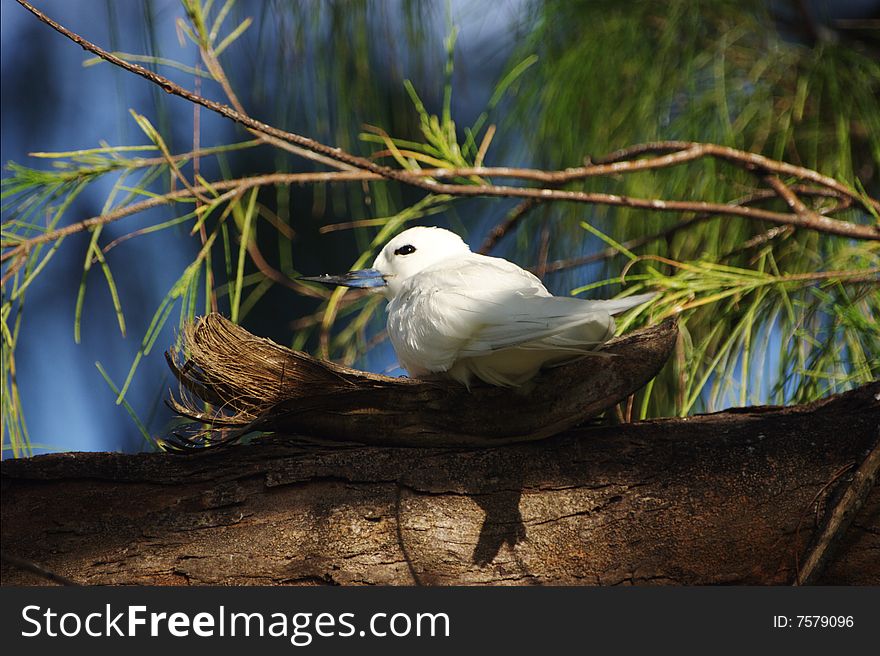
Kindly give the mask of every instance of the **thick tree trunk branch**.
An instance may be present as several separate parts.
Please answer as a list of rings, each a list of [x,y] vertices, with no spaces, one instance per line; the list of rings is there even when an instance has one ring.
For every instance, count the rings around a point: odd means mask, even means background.
[[[93,584],[271,584],[294,583],[389,584],[472,584],[791,583],[826,515],[840,511],[839,498],[855,489],[866,498],[818,582],[842,584],[880,584],[880,495],[877,488],[852,479],[880,438],[880,382],[813,405],[784,408],[749,408],[710,415],[577,430],[544,441],[483,449],[436,449],[350,446],[325,448],[282,437],[195,455],[60,454],[2,462],[2,539],[4,584],[46,583],[46,579],[12,564],[16,558],[77,582]]]

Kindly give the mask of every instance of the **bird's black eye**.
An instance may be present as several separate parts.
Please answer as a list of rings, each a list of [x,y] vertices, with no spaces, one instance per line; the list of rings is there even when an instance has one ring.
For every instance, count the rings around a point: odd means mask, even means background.
[[[414,246],[410,245],[404,245],[404,246],[397,248],[394,252],[395,255],[408,255],[413,253],[417,250]]]

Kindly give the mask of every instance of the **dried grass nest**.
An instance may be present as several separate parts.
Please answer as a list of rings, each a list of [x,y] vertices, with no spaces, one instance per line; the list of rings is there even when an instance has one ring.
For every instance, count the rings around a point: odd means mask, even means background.
[[[478,385],[469,390],[452,380],[396,378],[359,371],[310,356],[256,336],[214,312],[195,321],[184,329],[181,352],[166,352],[167,362],[180,383],[180,393],[168,399],[169,406],[190,422],[163,443],[168,450],[183,451],[235,443],[255,430],[305,436],[324,440],[379,445],[426,446],[485,446],[547,438],[599,414],[644,386],[659,372],[671,353],[679,331],[673,319],[612,339],[598,354],[542,371],[529,391]]]

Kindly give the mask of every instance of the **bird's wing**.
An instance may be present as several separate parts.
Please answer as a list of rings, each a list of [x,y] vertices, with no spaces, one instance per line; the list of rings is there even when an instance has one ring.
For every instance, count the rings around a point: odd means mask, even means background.
[[[587,301],[580,299],[551,296],[536,277],[506,260],[470,255],[460,261],[420,273],[390,308],[389,332],[402,363],[408,369],[424,369],[430,371],[445,371],[459,358],[486,355],[495,351],[554,336],[581,325],[574,339],[568,332],[563,340],[573,347],[601,343],[613,326],[610,315],[646,301],[645,296],[613,301]]]
[[[654,294],[650,293],[620,299],[602,300],[587,300],[569,297],[545,296],[514,296],[500,306],[499,311],[471,339],[461,350],[460,355],[473,357],[506,348],[527,346],[530,342],[542,341],[536,348],[558,347],[581,350],[594,348],[604,342],[613,334],[614,326],[612,316],[637,306],[653,298]]]
[[[429,267],[406,281],[401,291],[389,305],[388,332],[401,364],[409,371],[447,371],[472,339],[487,326],[504,321],[505,307],[515,298],[550,296],[547,290],[535,276],[506,260],[473,254],[469,254],[438,266]]]
[[[610,313],[602,307],[581,299],[562,297],[514,297],[504,303],[499,312],[477,332],[472,337],[460,350],[460,357],[475,357],[502,349],[518,346],[526,346],[531,342],[554,340],[559,342],[558,346],[566,346],[573,349],[593,348],[606,340],[613,331],[614,324]]]

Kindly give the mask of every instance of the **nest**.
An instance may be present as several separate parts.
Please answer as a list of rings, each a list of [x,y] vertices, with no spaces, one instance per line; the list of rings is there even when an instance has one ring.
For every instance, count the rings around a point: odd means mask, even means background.
[[[168,400],[170,407],[191,422],[163,444],[170,450],[184,451],[233,443],[256,431],[300,435],[334,441],[379,445],[426,446],[483,446],[547,438],[603,412],[648,383],[659,371],[671,354],[678,332],[672,319],[609,341],[597,357],[586,357],[541,372],[527,391],[489,386],[465,387],[451,380],[396,378],[368,373],[321,360],[256,336],[217,314],[210,314],[185,327],[181,353],[166,352],[167,362],[180,383],[180,394]]]

